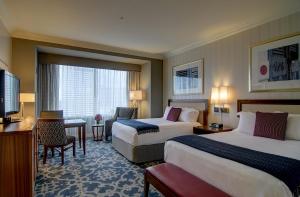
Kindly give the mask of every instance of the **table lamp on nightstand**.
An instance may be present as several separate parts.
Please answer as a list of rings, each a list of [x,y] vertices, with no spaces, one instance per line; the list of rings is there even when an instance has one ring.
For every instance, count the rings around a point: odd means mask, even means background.
[[[24,103],[34,103],[35,101],[35,94],[33,93],[20,93],[21,110],[21,119],[25,118],[24,117]]]

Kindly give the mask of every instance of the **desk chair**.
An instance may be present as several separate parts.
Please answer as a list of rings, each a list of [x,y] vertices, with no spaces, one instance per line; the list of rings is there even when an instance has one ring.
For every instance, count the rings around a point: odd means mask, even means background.
[[[63,119],[63,110],[49,110],[45,111],[41,111],[40,118],[51,119]]]
[[[73,156],[75,157],[76,152],[75,137],[73,136],[67,136],[65,130],[64,124],[64,120],[62,119],[39,119],[37,123],[37,129],[40,137],[40,141],[41,143],[44,147],[43,160],[43,164],[45,164],[46,163],[48,148],[51,148],[52,152],[52,158],[54,155],[54,148],[60,148],[62,165],[64,165],[64,151],[72,147],[73,149]]]

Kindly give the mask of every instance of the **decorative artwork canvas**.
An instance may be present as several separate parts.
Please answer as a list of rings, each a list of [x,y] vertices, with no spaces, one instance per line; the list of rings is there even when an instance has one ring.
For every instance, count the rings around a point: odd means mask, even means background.
[[[278,40],[257,46],[251,48],[250,80],[250,91],[281,91],[294,91],[300,89],[300,49],[299,51],[300,43],[300,35],[294,36]]]
[[[174,95],[182,95],[199,94],[203,93],[203,60],[200,60],[186,64],[173,67],[173,91]]]

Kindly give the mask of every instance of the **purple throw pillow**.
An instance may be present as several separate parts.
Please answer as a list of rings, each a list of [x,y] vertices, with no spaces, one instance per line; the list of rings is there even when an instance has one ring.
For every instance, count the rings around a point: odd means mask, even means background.
[[[257,136],[269,138],[281,140],[285,140],[285,136],[287,121],[288,113],[268,113],[256,112],[256,119],[254,132],[254,136]]]
[[[169,112],[167,118],[167,120],[176,122],[178,119],[182,110],[181,108],[176,108],[172,107]]]

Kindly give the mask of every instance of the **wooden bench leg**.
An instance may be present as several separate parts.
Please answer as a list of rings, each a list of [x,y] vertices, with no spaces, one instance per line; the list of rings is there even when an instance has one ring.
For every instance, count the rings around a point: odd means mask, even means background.
[[[147,179],[147,174],[145,171],[144,176],[144,197],[148,197],[149,189],[149,183]]]

